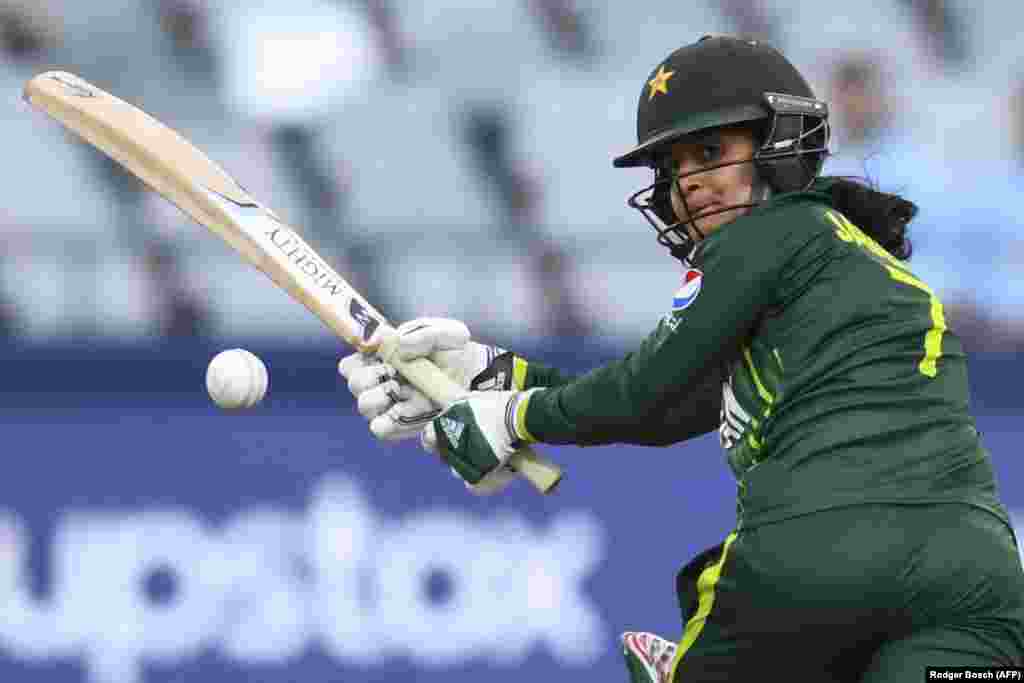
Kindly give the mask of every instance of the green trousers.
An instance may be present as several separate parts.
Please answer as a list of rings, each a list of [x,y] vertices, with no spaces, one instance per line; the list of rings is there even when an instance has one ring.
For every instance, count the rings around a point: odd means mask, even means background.
[[[685,628],[675,657],[672,679],[675,683],[766,680],[826,682],[899,683],[923,681],[925,666],[1024,665],[1024,573],[1013,531],[991,513],[966,504],[936,505],[864,505],[826,511],[730,534],[724,543],[699,554],[677,576],[677,590]]]

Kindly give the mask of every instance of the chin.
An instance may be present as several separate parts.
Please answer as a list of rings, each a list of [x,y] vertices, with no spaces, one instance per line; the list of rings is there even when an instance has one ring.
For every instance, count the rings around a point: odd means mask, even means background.
[[[713,232],[722,226],[731,222],[744,214],[743,208],[732,210],[713,215],[703,219],[697,218],[695,222],[697,226],[705,236]]]
[[[730,220],[726,214],[719,214],[703,219],[699,218],[694,221],[695,225],[705,237],[715,231],[722,225]],[[697,236],[698,242],[701,236]]]

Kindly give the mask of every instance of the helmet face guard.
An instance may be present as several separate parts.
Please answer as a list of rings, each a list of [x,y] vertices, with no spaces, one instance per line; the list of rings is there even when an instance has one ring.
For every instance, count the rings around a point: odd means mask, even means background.
[[[766,199],[770,192],[784,193],[806,190],[818,175],[828,152],[830,134],[827,105],[822,101],[777,93],[764,93],[764,102],[771,115],[745,122],[758,133],[757,148],[752,158],[711,165],[685,174],[679,174],[671,164],[670,146],[691,133],[666,138],[650,151],[655,178],[653,183],[634,193],[627,200],[628,205],[640,212],[657,233],[657,241],[669,249],[674,257],[687,264],[696,245],[693,234],[700,239],[704,236],[697,224],[699,220],[722,213],[756,206]],[[687,218],[677,216],[671,200],[673,188],[683,179],[725,167],[748,163],[754,164],[756,174],[749,201],[692,214],[682,193],[677,195],[686,210]]]

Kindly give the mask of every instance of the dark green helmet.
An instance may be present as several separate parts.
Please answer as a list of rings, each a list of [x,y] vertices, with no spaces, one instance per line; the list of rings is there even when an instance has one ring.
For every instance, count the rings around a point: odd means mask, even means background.
[[[749,123],[757,136],[755,155],[742,163],[754,163],[760,183],[778,193],[806,189],[820,172],[829,145],[828,106],[817,99],[803,76],[780,52],[763,42],[723,36],[707,36],[676,50],[654,68],[641,90],[637,115],[637,147],[613,160],[616,167],[648,166],[655,170],[655,183],[629,197],[629,204],[640,210],[658,232],[658,240],[681,259],[693,246],[682,222],[677,219],[668,198],[672,182],[678,180],[669,164],[671,145],[686,135],[734,124]],[[714,213],[757,204],[754,200],[748,204],[725,207]]]

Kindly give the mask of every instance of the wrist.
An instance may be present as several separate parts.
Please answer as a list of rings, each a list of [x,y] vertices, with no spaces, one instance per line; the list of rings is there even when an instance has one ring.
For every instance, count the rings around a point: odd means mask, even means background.
[[[541,388],[533,388],[528,390],[515,392],[509,401],[506,411],[506,427],[512,439],[512,448],[518,448],[524,445],[538,441],[528,430],[526,424],[526,417],[531,396]]]

